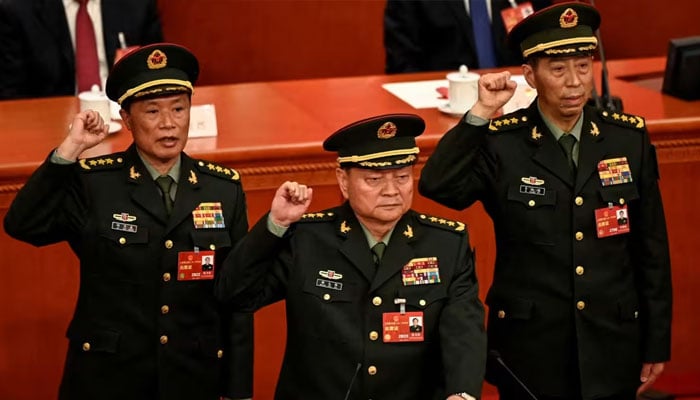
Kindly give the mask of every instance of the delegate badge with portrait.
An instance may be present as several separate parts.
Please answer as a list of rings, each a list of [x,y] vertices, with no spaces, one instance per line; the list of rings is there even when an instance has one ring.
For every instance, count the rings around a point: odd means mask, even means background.
[[[179,281],[200,280],[210,280],[214,279],[214,251],[195,251],[191,252],[180,252],[178,255],[178,273],[177,278]]]
[[[630,231],[629,217],[627,211],[627,205],[621,206],[611,206],[595,210],[596,226],[597,234],[598,238],[602,238],[627,233]]]
[[[397,312],[387,313],[383,313],[383,340],[385,343],[398,342],[419,342],[424,340],[423,312],[409,312],[403,313]]]

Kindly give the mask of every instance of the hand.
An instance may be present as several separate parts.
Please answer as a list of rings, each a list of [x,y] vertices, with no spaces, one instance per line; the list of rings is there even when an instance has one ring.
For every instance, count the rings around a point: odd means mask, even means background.
[[[75,116],[71,125],[67,136],[58,148],[58,155],[67,160],[75,161],[84,150],[91,148],[103,141],[108,134],[109,127],[97,112],[93,110],[86,110],[79,113]]]
[[[470,110],[470,114],[486,119],[491,119],[499,109],[501,109],[513,96],[517,87],[517,83],[510,78],[511,74],[507,70],[499,73],[491,73],[482,75],[479,79],[478,84],[478,99],[476,103]]]
[[[286,181],[277,190],[273,199],[271,207],[270,216],[272,222],[279,226],[286,227],[299,220],[309,207],[312,198],[313,190],[305,185],[294,182]]]
[[[637,391],[637,395],[651,388],[651,387],[656,380],[662,373],[665,367],[665,363],[643,363],[640,376],[640,380],[642,383]]]

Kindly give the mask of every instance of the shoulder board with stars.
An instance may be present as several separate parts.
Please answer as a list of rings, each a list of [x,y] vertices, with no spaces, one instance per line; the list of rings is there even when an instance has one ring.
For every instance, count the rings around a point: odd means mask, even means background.
[[[494,132],[500,132],[512,130],[524,126],[528,121],[528,117],[521,112],[516,112],[497,118],[491,120],[488,127],[489,131]]]
[[[462,234],[466,233],[466,225],[459,221],[450,220],[439,217],[422,214],[418,214],[418,220],[423,224],[440,228],[457,233]]]
[[[116,169],[124,167],[124,160],[123,153],[115,153],[113,154],[105,155],[97,157],[81,159],[78,162],[83,172],[91,172],[109,170]]]
[[[613,112],[604,110],[599,113],[603,120],[621,126],[635,129],[640,130],[644,130],[645,126],[645,122],[644,118],[639,116],[617,112]]]
[[[198,169],[202,172],[224,179],[234,181],[240,183],[240,175],[235,169],[222,166],[208,161],[202,160],[197,160],[196,163]]]
[[[330,221],[335,220],[336,216],[335,212],[326,212],[323,211],[319,212],[312,212],[303,214],[299,222],[317,222]]]

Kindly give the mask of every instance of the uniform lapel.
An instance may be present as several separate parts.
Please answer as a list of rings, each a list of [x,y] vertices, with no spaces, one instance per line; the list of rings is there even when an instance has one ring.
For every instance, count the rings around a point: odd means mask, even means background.
[[[599,161],[605,158],[607,149],[602,145],[606,134],[598,129],[603,125],[593,110],[586,108],[584,112],[584,120],[581,135],[581,139],[579,148],[578,169],[575,191],[579,192],[583,186],[594,174],[597,170],[597,166]]]
[[[186,218],[188,218],[191,213],[199,204],[200,197],[195,194],[201,187],[200,177],[192,159],[184,153],[182,153],[180,175],[173,209],[166,228],[166,233],[178,225]]]
[[[537,110],[537,100],[534,100],[529,109],[529,118],[532,123],[528,129],[530,130],[526,139],[536,146],[532,156],[533,161],[542,166],[568,185],[573,187],[574,181],[571,175],[565,155],[553,135],[549,130],[539,114]]]
[[[125,154],[127,168],[126,169],[126,179],[132,188],[131,195],[132,200],[159,221],[164,224],[166,223],[168,218],[164,207],[162,198],[154,182],[138,156],[134,145],[132,144]]]
[[[402,270],[403,266],[414,257],[414,252],[410,244],[414,239],[415,233],[414,231],[417,227],[411,224],[410,212],[405,214],[397,224],[393,232],[388,245],[386,249],[380,266],[370,288],[370,292],[375,290]]]
[[[376,273],[376,269],[368,243],[363,231],[360,225],[349,206],[347,202],[339,209],[339,217],[337,220],[336,231],[342,242],[339,250],[362,274],[366,278],[368,282],[372,282]]]

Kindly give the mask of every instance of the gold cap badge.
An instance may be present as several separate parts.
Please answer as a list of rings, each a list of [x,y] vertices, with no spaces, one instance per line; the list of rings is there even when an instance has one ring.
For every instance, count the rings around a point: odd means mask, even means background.
[[[147,65],[149,69],[159,69],[163,68],[167,66],[167,56],[163,52],[156,48],[147,58]]]

